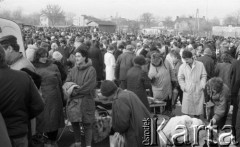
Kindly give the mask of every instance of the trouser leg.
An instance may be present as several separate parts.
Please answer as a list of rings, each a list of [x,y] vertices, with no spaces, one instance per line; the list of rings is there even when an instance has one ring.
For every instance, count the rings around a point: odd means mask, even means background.
[[[81,137],[80,124],[79,122],[72,122],[72,124],[71,122],[74,133],[75,142],[81,142]]]
[[[26,136],[18,138],[10,138],[12,146],[13,147],[28,147],[28,141],[27,134]]]
[[[92,124],[90,123],[86,124],[85,122],[83,125],[84,129],[85,137],[86,146],[91,146],[92,140]]]
[[[235,127],[236,125],[237,114],[239,107],[238,105],[239,101],[239,96],[235,95],[236,96],[232,96],[233,106],[232,121],[232,125],[234,129],[233,130],[233,135],[236,135]]]

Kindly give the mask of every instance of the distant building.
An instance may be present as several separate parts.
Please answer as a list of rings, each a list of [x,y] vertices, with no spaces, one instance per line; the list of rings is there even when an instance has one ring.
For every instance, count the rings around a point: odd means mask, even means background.
[[[49,27],[50,26],[50,22],[48,17],[44,14],[43,14],[41,15],[40,16],[40,26],[45,27]]]
[[[240,27],[236,27],[228,26],[227,27],[223,26],[214,26],[212,29],[212,35],[222,36],[227,37],[240,37]]]
[[[73,21],[73,25],[78,26],[84,27],[89,25],[88,24],[88,23],[94,21],[100,21],[100,19],[90,16],[84,15],[80,15],[82,16],[78,16],[74,17]]]
[[[105,32],[114,33],[116,30],[116,24],[114,22],[110,21],[106,21],[90,16],[84,15],[79,16],[75,17],[73,21],[73,25],[83,27],[89,26],[92,27],[98,27],[100,32],[101,31]]]
[[[93,27],[98,27],[99,29],[99,31],[111,33],[114,33],[116,30],[116,24],[110,21],[94,20],[96,21],[92,21],[88,22],[88,24],[86,25]]]
[[[205,17],[200,18],[196,19],[196,18],[189,16],[191,17],[179,17],[177,16],[175,21],[174,22],[174,29],[179,32],[192,32],[197,30],[198,29],[198,25],[206,23],[206,21]]]

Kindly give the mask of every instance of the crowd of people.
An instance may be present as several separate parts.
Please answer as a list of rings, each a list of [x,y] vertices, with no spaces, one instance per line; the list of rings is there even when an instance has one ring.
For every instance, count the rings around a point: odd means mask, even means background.
[[[0,38],[0,111],[5,121],[8,134],[13,147],[26,147],[31,144],[31,136],[35,133],[43,134],[48,138],[44,145],[48,147],[57,146],[57,137],[59,133],[59,129],[64,127],[64,107],[67,112],[67,116],[73,127],[76,147],[81,147],[81,127],[84,131],[86,146],[90,147],[92,142],[93,124],[95,117],[95,107],[96,89],[100,89],[102,95],[112,102],[112,129],[125,136],[126,146],[138,147],[142,146],[143,129],[142,119],[152,117],[148,97],[152,97],[156,100],[166,102],[166,108],[163,114],[173,117],[176,104],[180,101],[182,113],[199,119],[204,111],[204,107],[213,107],[213,112],[208,116],[211,123],[222,128],[226,121],[230,106],[233,105],[232,126],[236,129],[232,132],[240,143],[240,110],[239,106],[240,70],[240,38],[214,36],[210,38],[205,37],[177,35],[147,35],[141,34],[131,35],[114,33],[110,34],[87,28],[81,29],[56,29],[44,28],[42,29],[33,29],[23,32],[26,57],[20,52],[16,37],[11,35]],[[0,134],[0,140],[4,138],[4,134]]]

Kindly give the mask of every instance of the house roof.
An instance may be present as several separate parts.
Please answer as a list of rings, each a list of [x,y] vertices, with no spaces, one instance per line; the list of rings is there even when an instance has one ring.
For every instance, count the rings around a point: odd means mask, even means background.
[[[115,25],[113,26],[117,25],[113,22],[111,21],[105,21],[91,16],[83,15],[81,15],[85,18],[83,19],[87,19],[88,20],[87,24],[92,23],[90,22],[94,22],[100,25],[108,25],[112,26]]]
[[[92,22],[94,22],[98,24],[99,25],[104,25],[113,26],[117,25],[113,22],[109,21],[98,20],[96,21],[91,21],[86,24],[88,24]]]
[[[178,18],[175,20],[175,24],[176,22],[180,22],[187,21],[185,22],[192,21],[194,20],[194,22],[196,18],[192,17],[186,18],[188,17],[180,17],[182,18]],[[205,18],[199,18],[200,23],[202,21],[206,21]]]
[[[85,18],[83,19],[88,19],[90,21],[100,21],[100,19],[90,16],[85,15],[81,15]]]

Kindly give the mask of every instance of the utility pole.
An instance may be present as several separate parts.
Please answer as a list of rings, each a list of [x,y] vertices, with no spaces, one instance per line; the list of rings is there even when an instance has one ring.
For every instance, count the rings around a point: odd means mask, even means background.
[[[197,8],[196,12],[196,16],[195,20],[196,18],[196,22],[197,30],[196,28],[198,36],[199,34],[199,10]]]

